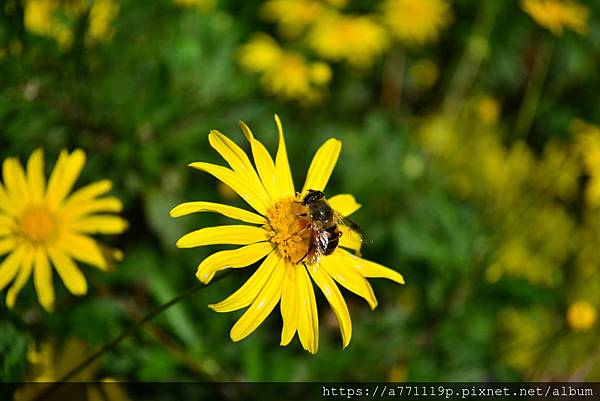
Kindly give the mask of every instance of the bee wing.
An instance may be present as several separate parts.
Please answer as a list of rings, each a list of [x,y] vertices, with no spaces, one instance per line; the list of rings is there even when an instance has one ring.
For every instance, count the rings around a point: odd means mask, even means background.
[[[320,231],[314,228],[310,246],[309,253],[309,262],[314,263],[318,261],[323,255],[324,257],[324,252],[327,247],[329,241],[329,237],[325,231]]]
[[[363,229],[355,222],[349,218],[345,217],[338,212],[334,210],[335,217],[337,221],[337,223],[349,229],[353,233],[351,234],[355,236],[362,242],[367,241],[367,235]]]

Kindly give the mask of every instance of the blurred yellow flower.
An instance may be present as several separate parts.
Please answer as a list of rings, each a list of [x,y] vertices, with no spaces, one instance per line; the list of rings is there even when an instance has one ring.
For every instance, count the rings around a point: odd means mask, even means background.
[[[479,98],[477,102],[476,109],[477,115],[483,123],[491,125],[495,124],[498,120],[501,112],[501,107],[498,101],[493,97],[489,95],[486,95]]]
[[[446,0],[385,0],[382,5],[382,12],[384,20],[397,39],[408,44],[415,44],[420,45],[437,40],[441,30],[447,27],[452,22],[452,15],[450,6]]]
[[[270,69],[279,61],[283,54],[283,51],[275,40],[271,37],[265,34],[260,33],[252,36],[248,42],[243,45],[238,49],[237,56],[238,62],[244,69],[250,72],[264,72]]]
[[[64,20],[58,17],[60,3],[55,0],[27,0],[24,4],[24,23],[26,28],[31,32],[39,35],[51,37],[55,39],[60,44],[61,48],[68,48],[71,44],[73,40],[73,34],[71,28]]]
[[[600,126],[593,125],[580,120],[574,120],[571,124],[570,128],[575,138],[577,150],[581,156],[586,172],[589,177],[586,187],[585,198],[588,205],[592,208],[600,207]]]
[[[49,312],[53,309],[55,296],[52,281],[51,263],[69,291],[77,296],[87,293],[87,281],[73,260],[86,263],[103,270],[108,268],[108,251],[91,238],[89,234],[119,234],[127,228],[127,221],[112,213],[121,212],[122,204],[118,199],[111,197],[100,197],[112,188],[110,181],[104,180],[84,187],[69,195],[85,163],[84,151],[76,150],[70,154],[62,151],[47,184],[44,175],[44,160],[42,151],[38,149],[30,156],[25,172],[17,158],[7,158],[3,164],[3,182],[0,186],[0,256],[8,254],[0,265],[0,291],[14,280],[6,296],[6,304],[12,308],[20,291],[32,274],[35,287],[40,304]],[[112,251],[114,258],[121,258],[120,252]]]
[[[28,383],[15,391],[14,401],[35,401],[51,383],[59,380],[82,361],[85,356],[90,354],[89,349],[84,342],[71,337],[67,339],[62,346],[57,346],[56,342],[44,342],[37,348],[33,343],[28,347],[27,358],[30,364]],[[91,382],[85,385],[81,399],[92,401],[127,401],[130,400],[123,388],[111,378],[98,378],[96,373],[99,368],[99,364],[92,364],[71,378],[70,382]],[[56,390],[53,399],[69,399],[73,398],[72,388],[64,387]]]
[[[438,67],[436,63],[429,59],[420,59],[410,66],[410,76],[413,82],[421,89],[427,90],[434,86],[438,79],[439,75],[439,71]]]
[[[119,11],[119,4],[117,0],[96,0],[90,3],[83,0],[75,0],[66,2],[57,0],[26,0],[24,4],[24,23],[27,30],[38,35],[50,37],[56,40],[62,49],[67,49],[71,46],[74,39],[74,30],[76,19],[82,17],[89,9],[89,25],[85,39],[87,43],[102,42],[110,39],[114,32],[112,24]]]
[[[231,329],[230,336],[233,341],[242,340],[254,331],[279,303],[283,321],[281,346],[289,344],[297,332],[303,348],[312,353],[317,353],[319,341],[319,326],[316,302],[312,281],[321,289],[337,317],[345,347],[349,344],[352,332],[349,310],[336,282],[365,299],[373,309],[377,306],[377,300],[367,278],[382,277],[404,284],[402,276],[395,271],[357,256],[349,250],[359,251],[361,243],[350,231],[344,228],[339,244],[332,254],[323,256],[313,261],[306,259],[311,242],[310,218],[306,217],[309,209],[300,202],[310,189],[324,191],[341,151],[341,141],[331,138],[319,148],[310,165],[306,181],[300,193],[295,192],[280,119],[275,116],[279,134],[279,146],[274,160],[261,142],[255,139],[249,128],[242,122],[241,127],[251,147],[255,166],[238,145],[217,131],[211,131],[208,142],[227,161],[231,168],[201,162],[191,163],[191,167],[207,172],[234,189],[257,213],[234,207],[210,202],[190,202],[179,205],[171,211],[171,216],[177,217],[197,212],[215,212],[249,224],[202,228],[183,236],[177,243],[178,248],[187,248],[219,244],[245,245],[237,249],[218,252],[203,260],[198,267],[197,279],[208,284],[218,271],[229,268],[242,268],[262,260],[260,266],[242,287],[225,300],[208,306],[218,312],[229,312],[249,307]],[[328,203],[344,216],[350,215],[361,207],[351,194],[331,196]]]
[[[114,34],[114,28],[112,24],[118,15],[119,11],[119,3],[114,0],[95,0],[90,10],[89,18],[88,41],[93,42],[97,41],[100,42],[110,40]]]
[[[195,8],[204,11],[213,9],[215,5],[215,0],[173,0],[176,5],[183,7],[191,8]]]
[[[559,36],[563,34],[564,29],[568,28],[580,34],[585,34],[587,31],[587,21],[589,17],[589,12],[587,8],[571,0],[522,0],[521,5],[522,9],[537,22],[541,26],[549,30],[554,34]]]
[[[325,5],[321,1],[309,0],[268,0],[261,6],[260,13],[265,20],[277,23],[278,28],[282,35],[289,37],[297,37],[309,25],[313,23],[326,9]]]
[[[596,320],[597,312],[594,306],[588,302],[583,300],[578,300],[569,305],[566,315],[569,326],[575,331],[583,331],[592,327]]]
[[[325,87],[331,78],[331,70],[328,65],[322,62],[310,62],[301,54],[281,49],[274,39],[264,34],[257,34],[251,38],[249,42],[241,46],[238,52],[238,61],[243,68],[250,72],[262,73],[261,80],[262,86],[269,92],[284,98],[298,100],[309,103],[315,102],[321,99]]]
[[[379,58],[389,45],[389,41],[385,30],[370,16],[345,15],[330,11],[326,16],[320,18],[311,28],[307,38],[309,46],[320,56],[330,61],[346,61],[352,66],[361,68],[369,67]]]

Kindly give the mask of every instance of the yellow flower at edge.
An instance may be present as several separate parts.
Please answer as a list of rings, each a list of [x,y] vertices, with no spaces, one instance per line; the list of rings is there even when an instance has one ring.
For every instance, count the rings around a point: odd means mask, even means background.
[[[64,1],[56,0],[25,0],[24,5],[24,23],[27,30],[33,33],[55,39],[63,50],[68,48],[73,44],[75,27],[77,23],[76,19],[81,18],[89,9],[89,25],[86,34],[86,44],[90,44],[109,40],[114,33],[113,22],[119,14],[119,0],[96,0],[92,2],[81,0]]]
[[[301,193],[296,193],[292,178],[280,119],[275,116],[279,134],[279,147],[274,161],[261,142],[255,139],[249,128],[242,122],[241,127],[251,147],[254,164],[240,147],[218,131],[211,131],[208,142],[227,162],[231,168],[202,162],[191,163],[190,167],[209,173],[235,190],[256,212],[216,203],[200,201],[184,203],[171,210],[171,216],[178,217],[197,212],[215,212],[245,223],[203,228],[185,235],[178,240],[177,247],[184,248],[221,244],[241,245],[238,249],[221,251],[210,255],[199,264],[196,277],[204,283],[209,283],[217,271],[225,269],[246,267],[262,260],[259,267],[241,288],[220,303],[209,305],[216,312],[228,312],[248,308],[231,329],[230,336],[233,341],[242,340],[255,330],[279,303],[283,322],[281,346],[288,345],[297,332],[304,349],[312,353],[317,353],[319,341],[319,326],[313,282],[321,289],[338,319],[344,347],[350,343],[352,329],[349,311],[336,282],[365,299],[373,309],[377,306],[377,300],[367,278],[387,278],[401,284],[405,283],[402,276],[395,271],[357,256],[352,252],[360,249],[361,242],[344,228],[338,247],[331,255],[322,257],[312,264],[302,260],[309,248],[310,230],[306,230],[306,208],[298,202],[309,189],[324,190],[328,182],[341,150],[341,141],[331,138],[319,148],[312,161]],[[332,207],[345,217],[361,208],[352,195],[340,194],[328,199]]]
[[[450,6],[446,0],[385,0],[382,5],[381,11],[384,20],[396,38],[402,42],[420,45],[437,40],[439,33],[451,23],[452,19],[452,15]]]
[[[78,339],[71,337],[59,345],[56,341],[43,342],[36,347],[35,344],[30,344],[27,351],[27,358],[30,363],[27,382],[15,391],[14,401],[33,401],[39,398],[46,389],[54,382],[58,380],[79,364],[85,357],[91,354],[89,347],[85,343]],[[93,363],[71,378],[70,382],[87,382],[79,386],[79,397],[73,396],[73,388],[66,387],[58,388],[51,399],[78,399],[92,401],[130,401],[124,388],[111,377],[100,377],[97,372],[101,366],[97,363]]]
[[[567,320],[571,328],[575,331],[583,331],[588,329],[592,327],[595,323],[597,314],[596,310],[593,305],[586,301],[580,300],[570,304],[567,310]]]
[[[345,61],[357,68],[370,67],[382,54],[388,48],[389,42],[386,31],[370,16],[347,15],[331,12],[325,17],[321,17],[312,27],[308,34],[307,39],[310,46],[319,56],[332,61]]]
[[[48,312],[53,310],[55,296],[52,281],[52,265],[69,291],[75,295],[84,295],[87,291],[86,279],[74,261],[80,261],[105,271],[109,266],[108,253],[118,259],[122,255],[117,251],[109,252],[89,236],[93,234],[119,234],[127,228],[127,222],[113,213],[121,212],[122,204],[118,199],[104,195],[113,186],[109,180],[103,180],[86,186],[70,194],[85,163],[85,153],[79,149],[70,153],[62,151],[47,183],[44,174],[44,159],[42,150],[38,149],[32,153],[24,170],[17,158],[7,158],[2,165],[3,182],[0,186],[0,256],[7,255],[0,265],[0,291],[13,282],[6,295],[6,304],[12,308],[21,289],[32,275],[39,302]]]
[[[556,35],[561,36],[566,27],[580,34],[584,34],[588,31],[587,22],[589,16],[589,12],[587,8],[574,1],[568,0],[522,0],[521,5],[522,9],[535,20],[537,24],[547,29]]]

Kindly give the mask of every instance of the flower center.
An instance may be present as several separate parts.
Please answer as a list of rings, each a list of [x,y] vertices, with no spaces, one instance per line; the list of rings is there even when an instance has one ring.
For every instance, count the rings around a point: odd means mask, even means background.
[[[276,245],[277,249],[281,256],[288,259],[295,264],[300,262],[308,253],[311,237],[310,222],[307,216],[308,211],[307,207],[297,202],[291,197],[286,197],[275,203],[275,205],[268,210],[267,215],[269,223],[265,225],[265,229],[269,232],[270,240]]]
[[[55,227],[55,218],[48,210],[42,207],[33,207],[26,210],[19,221],[19,227],[20,231],[25,238],[32,242],[41,242],[46,240],[53,234]]]

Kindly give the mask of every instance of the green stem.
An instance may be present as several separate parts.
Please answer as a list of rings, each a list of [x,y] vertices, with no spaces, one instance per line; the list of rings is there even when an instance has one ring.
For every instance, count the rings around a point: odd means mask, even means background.
[[[491,35],[495,24],[500,2],[485,1],[480,3],[476,19],[469,37],[464,51],[461,56],[442,103],[441,108],[445,116],[450,117],[454,125],[460,114],[468,91],[472,87],[484,61],[489,55],[489,39]]]
[[[113,349],[123,340],[133,333],[142,326],[170,307],[195,293],[206,286],[198,282],[196,285],[182,292],[169,301],[157,307],[138,320],[131,326],[125,330],[111,341],[107,343],[68,372],[57,381],[54,382],[49,386],[38,396],[33,401],[42,401],[50,394],[55,391],[63,384],[68,381],[87,367],[103,355]],[[228,275],[223,273],[212,281],[215,282]]]
[[[535,61],[527,86],[523,101],[518,115],[514,133],[514,138],[527,138],[536,114],[543,87],[549,70],[550,62],[553,50],[553,41],[549,41],[544,43],[541,47]]]

